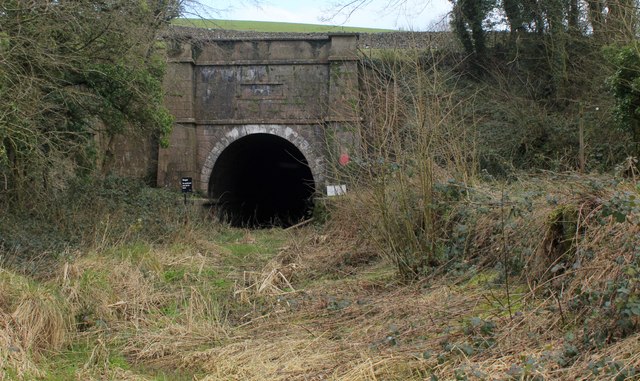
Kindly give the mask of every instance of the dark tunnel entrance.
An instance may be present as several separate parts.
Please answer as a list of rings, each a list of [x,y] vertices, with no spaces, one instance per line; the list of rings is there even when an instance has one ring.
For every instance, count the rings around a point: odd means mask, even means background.
[[[253,134],[241,138],[229,145],[220,155],[214,165],[209,184],[209,194],[216,203],[218,216],[235,227],[251,227],[290,226],[309,216],[313,208],[313,197],[315,190],[313,175],[304,156],[292,143],[281,137],[269,134]]]

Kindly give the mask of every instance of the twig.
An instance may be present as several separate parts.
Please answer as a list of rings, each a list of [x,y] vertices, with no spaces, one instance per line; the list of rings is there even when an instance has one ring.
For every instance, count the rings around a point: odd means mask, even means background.
[[[564,327],[566,324],[565,315],[563,310],[562,305],[560,298],[556,292],[553,292],[553,295],[557,303],[559,309],[561,320]]]
[[[254,323],[255,322],[259,320],[267,318],[272,315],[270,314],[272,313],[268,313],[263,315],[262,315],[242,324],[239,325],[235,328],[241,328]]]
[[[507,305],[510,319],[513,320],[509,278],[509,269],[507,253],[507,239],[506,232],[504,203],[505,197],[504,184],[501,193],[501,219],[502,241],[503,246],[502,249],[503,259],[503,263],[505,279],[505,284],[507,301]]]
[[[313,221],[314,219],[313,217],[309,219],[301,222],[297,224],[291,226],[283,230],[286,231],[292,230],[294,229],[305,225]]]

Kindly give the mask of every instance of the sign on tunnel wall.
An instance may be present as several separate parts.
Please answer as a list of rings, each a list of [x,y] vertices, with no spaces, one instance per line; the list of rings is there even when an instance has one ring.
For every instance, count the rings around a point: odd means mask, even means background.
[[[193,192],[193,179],[190,177],[185,177],[181,178],[181,189],[182,193],[189,193]]]

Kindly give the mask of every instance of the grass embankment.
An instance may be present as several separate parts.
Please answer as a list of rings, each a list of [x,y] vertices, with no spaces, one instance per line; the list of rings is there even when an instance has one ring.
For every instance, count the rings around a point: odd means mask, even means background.
[[[375,243],[364,239],[350,199],[337,200],[329,207],[333,215],[327,225],[288,231],[278,229],[254,231],[232,229],[206,222],[194,211],[185,225],[183,214],[159,213],[166,223],[175,220],[181,225],[163,242],[129,234],[129,239],[78,248],[49,265],[47,270],[27,273],[27,269],[5,264],[0,273],[0,379],[7,380],[302,380],[306,379],[381,380],[464,379],[474,380],[637,379],[640,368],[640,335],[638,331],[639,238],[637,192],[634,184],[609,179],[556,176],[509,184],[483,184],[467,189],[450,215],[451,260],[439,267],[427,269],[417,281],[402,284],[393,263],[381,257]],[[96,219],[105,219],[107,214],[95,214]]]
[[[277,32],[300,33],[334,33],[338,32],[361,33],[372,33],[393,32],[393,30],[387,29],[352,27],[333,25],[308,24],[296,23],[251,21],[231,20],[196,19],[184,18],[180,18],[172,21],[172,25],[181,26],[203,28],[231,30],[261,32]]]

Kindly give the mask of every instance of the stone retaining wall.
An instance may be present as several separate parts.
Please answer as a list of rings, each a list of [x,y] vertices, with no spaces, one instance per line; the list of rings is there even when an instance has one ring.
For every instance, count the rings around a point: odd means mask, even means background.
[[[425,47],[435,45],[440,47],[456,43],[453,35],[449,32],[386,32],[382,33],[359,33],[359,41],[358,45],[361,50],[372,49],[404,49],[416,47]],[[265,32],[239,31],[216,29],[181,27],[172,27],[164,36],[181,40],[205,42],[209,41],[222,39],[245,40],[274,39],[302,39],[306,40],[327,38],[328,33],[287,33]]]

